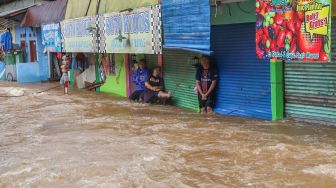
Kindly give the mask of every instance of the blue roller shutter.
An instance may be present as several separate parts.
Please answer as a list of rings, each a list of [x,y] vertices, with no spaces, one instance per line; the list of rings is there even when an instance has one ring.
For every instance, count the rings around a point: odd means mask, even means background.
[[[250,117],[254,118],[272,120],[271,99],[270,68],[269,61],[259,60],[255,54],[255,23],[245,23],[243,24],[237,24],[212,26],[212,41],[211,45],[214,52],[214,61],[217,65],[220,78],[217,87],[215,111],[220,114]]]

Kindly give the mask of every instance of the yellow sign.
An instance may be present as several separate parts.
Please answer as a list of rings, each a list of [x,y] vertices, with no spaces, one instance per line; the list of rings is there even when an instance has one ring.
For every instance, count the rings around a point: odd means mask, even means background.
[[[329,34],[328,33],[328,28],[330,20],[329,19],[329,14],[330,6],[325,6],[320,10],[316,10],[306,11],[305,14],[306,30],[309,34],[310,33],[312,39],[314,34],[325,35]]]

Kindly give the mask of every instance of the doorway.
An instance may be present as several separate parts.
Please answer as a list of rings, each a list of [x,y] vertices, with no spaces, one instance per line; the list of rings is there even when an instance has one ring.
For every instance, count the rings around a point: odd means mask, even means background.
[[[26,62],[26,52],[27,54],[26,49],[26,41],[25,40],[21,40],[20,42],[21,46],[21,49],[23,53],[23,62]]]
[[[35,62],[37,61],[36,48],[36,42],[35,40],[31,40],[30,42],[29,40],[30,54],[30,62]]]

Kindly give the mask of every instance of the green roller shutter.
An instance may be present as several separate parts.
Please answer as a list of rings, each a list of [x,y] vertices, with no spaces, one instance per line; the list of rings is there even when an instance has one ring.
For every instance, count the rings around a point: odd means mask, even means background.
[[[320,124],[331,125],[336,125],[336,66],[335,61],[336,55],[335,32],[336,30],[335,19],[333,19],[332,38],[332,64],[320,63],[286,63],[285,68],[285,103],[286,115],[297,120]]]
[[[198,56],[198,54],[190,52],[185,51],[173,50],[165,50],[163,54],[163,66],[164,72],[165,90],[173,92],[173,96],[172,103],[178,106],[196,111],[199,111],[199,106],[197,96],[194,92],[195,83],[195,79],[196,69],[192,66],[193,60],[192,62],[193,57]]]

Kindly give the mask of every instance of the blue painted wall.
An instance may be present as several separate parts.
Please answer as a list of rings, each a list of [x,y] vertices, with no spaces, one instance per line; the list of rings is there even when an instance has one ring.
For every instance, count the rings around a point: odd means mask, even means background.
[[[26,58],[24,63],[34,63],[30,61],[30,54],[29,41],[35,40],[36,42],[36,51],[37,61],[33,62],[39,64],[39,76],[41,80],[47,80],[49,77],[49,69],[48,58],[47,53],[43,53],[44,49],[44,47],[42,44],[42,37],[40,29],[35,28],[31,27],[22,27],[18,24],[15,28],[15,39],[16,43],[20,45],[21,48],[21,41],[25,40],[26,46],[26,50],[25,48],[26,54]]]

